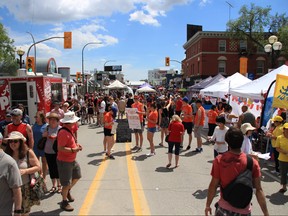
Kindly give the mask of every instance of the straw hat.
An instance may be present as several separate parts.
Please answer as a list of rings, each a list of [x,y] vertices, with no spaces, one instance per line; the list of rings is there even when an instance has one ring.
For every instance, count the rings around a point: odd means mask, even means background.
[[[15,140],[20,139],[24,141],[22,142],[26,142],[26,139],[23,135],[23,134],[17,131],[13,131],[7,136],[9,137],[4,139],[7,140]]]
[[[69,112],[68,112],[64,114],[64,118],[59,121],[64,124],[67,123],[73,123],[77,122],[80,118],[76,116],[75,117],[75,113],[71,111]]]

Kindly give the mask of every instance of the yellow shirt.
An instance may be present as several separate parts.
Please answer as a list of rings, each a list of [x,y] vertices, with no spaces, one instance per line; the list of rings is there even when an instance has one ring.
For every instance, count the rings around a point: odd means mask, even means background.
[[[277,137],[276,142],[276,146],[274,147],[278,148],[277,147],[282,149],[283,150],[288,151],[288,138],[287,138],[283,135],[281,135]],[[278,160],[284,162],[288,162],[288,155],[281,152],[279,152],[279,155]]]
[[[280,125],[279,125],[273,130],[272,135],[276,137],[277,137],[281,135],[283,135],[283,127]],[[272,147],[275,148],[276,142],[277,139],[271,139]]]

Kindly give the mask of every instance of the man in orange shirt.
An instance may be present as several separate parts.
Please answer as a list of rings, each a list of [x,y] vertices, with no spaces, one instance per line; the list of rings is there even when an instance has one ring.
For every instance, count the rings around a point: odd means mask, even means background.
[[[194,125],[193,124],[193,110],[191,106],[191,105],[188,104],[188,100],[189,101],[187,97],[184,97],[182,100],[183,105],[182,106],[182,110],[181,115],[182,119],[182,123],[184,126],[185,130],[187,130],[187,133],[189,137],[188,145],[186,149],[187,150],[189,150],[191,148],[192,138],[192,130]],[[183,148],[183,142],[181,147]],[[183,139],[184,141],[184,137],[183,135]]]
[[[203,128],[205,120],[205,110],[203,106],[202,107],[202,102],[201,100],[197,100],[196,103],[196,105],[198,109],[196,113],[195,118],[194,125],[195,123],[194,131],[194,135],[196,139],[197,137],[197,147],[194,152],[201,152],[203,151],[202,146],[202,140],[201,135]]]
[[[207,139],[209,140],[213,134],[214,132],[215,127],[217,126],[216,123],[216,119],[218,115],[218,113],[216,111],[216,105],[212,105],[210,110],[209,110],[207,114],[208,120],[208,127],[209,127]]]

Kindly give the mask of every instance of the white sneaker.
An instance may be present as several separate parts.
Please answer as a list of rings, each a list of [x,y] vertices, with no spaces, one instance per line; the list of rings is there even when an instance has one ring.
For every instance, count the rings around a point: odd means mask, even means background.
[[[156,155],[156,153],[154,152],[150,153],[152,152],[146,154],[147,157],[148,155],[148,157]]]

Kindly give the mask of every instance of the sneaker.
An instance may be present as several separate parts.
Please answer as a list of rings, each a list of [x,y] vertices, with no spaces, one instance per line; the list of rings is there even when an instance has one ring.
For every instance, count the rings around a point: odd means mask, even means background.
[[[151,154],[151,152],[145,155],[149,157],[152,156],[153,156],[157,153],[153,152]]]
[[[74,202],[74,200],[75,200],[73,196],[71,194],[69,189],[67,196],[68,202]]]
[[[279,174],[279,172],[275,170],[272,170],[271,173],[274,174]]]
[[[183,145],[180,145],[180,149],[183,149]]]
[[[201,148],[197,148],[192,152],[200,153],[204,150]]]
[[[135,146],[130,150],[134,151],[138,149],[140,147],[136,146]]]
[[[191,146],[189,144],[186,149],[186,150],[190,150]]]
[[[108,155],[109,159],[115,159],[113,155],[109,155],[109,157]]]
[[[66,211],[73,211],[74,209],[68,202],[67,200],[63,200],[60,205],[61,209],[62,209]]]
[[[135,151],[137,152],[141,152],[142,150],[142,148],[140,147]]]

